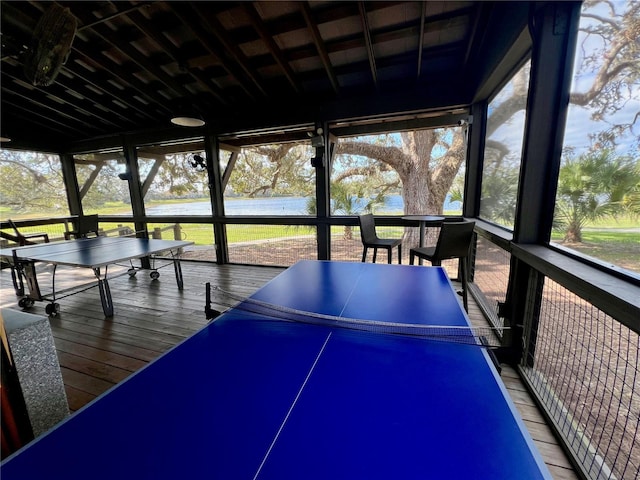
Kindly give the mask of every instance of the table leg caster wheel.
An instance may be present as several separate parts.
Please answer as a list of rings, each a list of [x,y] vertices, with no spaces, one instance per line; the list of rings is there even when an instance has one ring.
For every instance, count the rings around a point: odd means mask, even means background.
[[[18,304],[20,308],[27,309],[31,308],[34,304],[34,301],[27,297],[24,297],[19,300]]]
[[[134,277],[135,276],[137,272],[135,268],[130,268],[127,272],[130,277]]]
[[[151,279],[156,280],[160,277],[160,273],[157,271],[152,271],[150,274]]]
[[[57,316],[60,310],[59,304],[57,303],[51,303],[47,305],[46,304],[45,310],[46,314],[52,316]]]

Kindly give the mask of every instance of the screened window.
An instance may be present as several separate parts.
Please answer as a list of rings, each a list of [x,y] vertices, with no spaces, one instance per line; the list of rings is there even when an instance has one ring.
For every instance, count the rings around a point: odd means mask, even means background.
[[[331,181],[330,190],[332,215],[357,215],[363,213],[373,213],[377,215],[402,215],[404,210],[404,201],[402,197],[402,182],[398,174],[387,162],[391,150],[399,149],[402,142],[399,134],[384,134],[340,139],[340,147],[331,166]]]
[[[315,211],[315,171],[310,161],[314,154],[312,147],[306,141],[305,144],[297,143],[275,144],[246,147],[232,151],[221,150],[221,163],[230,174],[224,188],[225,215],[261,215],[266,216],[289,215],[308,215]]]
[[[527,62],[498,93],[489,104],[481,190],[480,217],[493,223],[512,229],[514,225],[518,182],[524,132],[525,116],[529,82],[530,62]]]
[[[60,159],[57,155],[46,154],[27,151],[21,151],[0,149],[0,218],[14,220],[37,217],[44,218],[69,215],[66,192],[62,174]]]
[[[167,145],[140,146],[137,153],[138,163],[142,185],[146,215],[151,216],[192,215],[211,215],[212,211],[209,189],[209,180],[206,167],[206,156],[202,139],[196,139],[188,143]]]
[[[124,156],[122,152],[100,153],[78,155],[74,156],[81,201],[84,214],[115,215],[132,215],[130,196],[127,180],[120,179],[119,175],[126,175],[127,171]]]
[[[640,106],[640,51],[637,47],[637,21],[639,10],[637,2],[585,2],[582,8],[571,92],[557,192],[552,242],[556,245],[629,271],[640,273],[640,163],[638,130]]]
[[[462,128],[417,130],[340,139],[338,151],[331,168],[331,206],[333,215],[355,215],[366,212],[382,215],[427,214],[460,214],[462,207],[462,187],[466,149],[465,135]],[[454,168],[443,168],[445,164]]]

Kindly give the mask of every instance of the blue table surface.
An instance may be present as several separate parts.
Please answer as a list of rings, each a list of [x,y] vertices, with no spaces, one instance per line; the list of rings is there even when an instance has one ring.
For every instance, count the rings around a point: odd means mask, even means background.
[[[314,479],[464,478],[511,479],[551,478],[485,351],[481,347],[274,320],[240,309],[231,310],[1,464],[2,480],[34,478],[95,479],[131,478]],[[435,267],[330,262],[300,261],[255,293],[254,298],[285,306],[325,314],[366,319],[441,325],[469,325],[443,269]]]

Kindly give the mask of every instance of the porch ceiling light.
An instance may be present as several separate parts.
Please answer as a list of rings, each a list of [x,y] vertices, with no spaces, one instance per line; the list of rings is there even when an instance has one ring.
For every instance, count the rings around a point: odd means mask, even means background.
[[[200,127],[206,125],[203,119],[197,116],[189,116],[175,116],[171,118],[171,122],[176,125],[187,127]]]

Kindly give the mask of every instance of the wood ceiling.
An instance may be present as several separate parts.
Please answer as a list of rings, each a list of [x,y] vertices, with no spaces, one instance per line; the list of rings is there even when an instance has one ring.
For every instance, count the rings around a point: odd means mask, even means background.
[[[349,2],[263,1],[249,2],[83,1],[56,2],[77,17],[77,32],[67,60],[52,86],[33,86],[25,76],[23,62],[34,31],[49,2],[1,2],[2,26],[1,100],[2,136],[11,138],[14,145],[63,150],[73,143],[137,132],[172,129],[169,119],[177,112],[190,110],[199,113],[215,133],[308,124],[317,121],[383,117],[415,111],[448,113],[468,106],[526,26],[529,2],[447,1]]]

